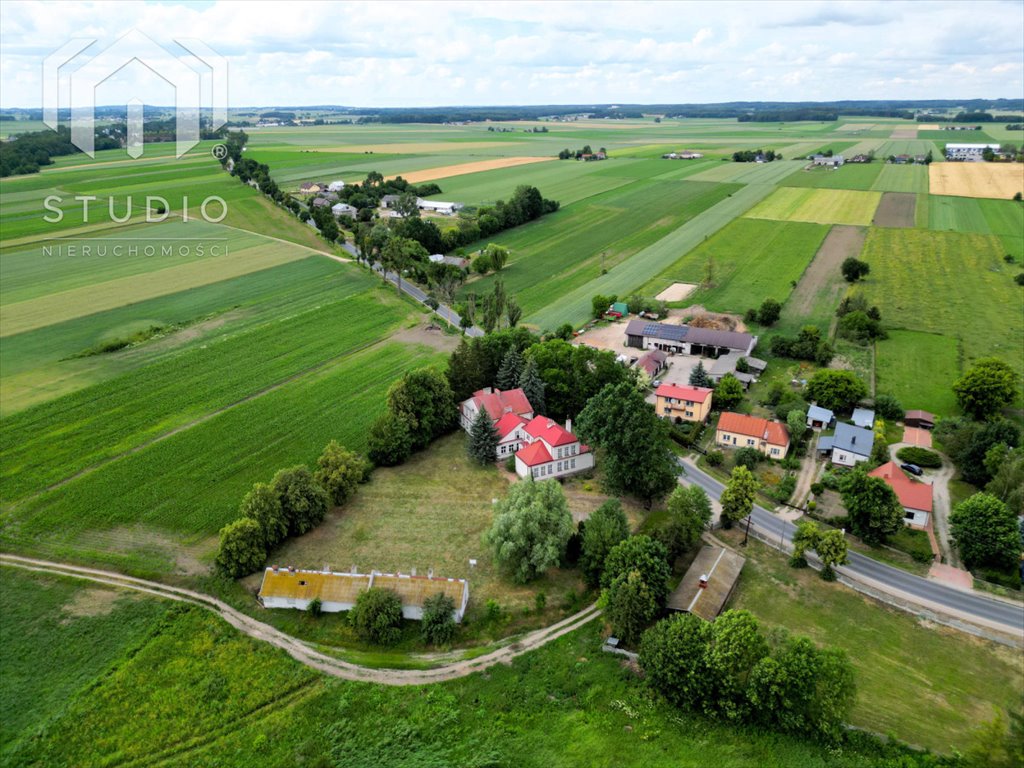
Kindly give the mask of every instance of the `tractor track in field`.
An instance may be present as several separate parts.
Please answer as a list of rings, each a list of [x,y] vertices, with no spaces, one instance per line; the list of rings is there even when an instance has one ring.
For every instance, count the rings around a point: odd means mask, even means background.
[[[324,674],[346,680],[398,686],[428,684],[456,679],[485,670],[499,663],[508,664],[516,657],[541,647],[581,627],[601,615],[596,603],[552,625],[512,639],[494,650],[475,658],[459,660],[428,669],[397,669],[368,667],[339,659],[317,650],[315,646],[285,633],[238,610],[218,599],[199,592],[103,570],[69,564],[24,557],[8,553],[0,553],[0,565],[41,573],[84,580],[199,606],[216,614],[243,634],[282,650],[301,663]]]

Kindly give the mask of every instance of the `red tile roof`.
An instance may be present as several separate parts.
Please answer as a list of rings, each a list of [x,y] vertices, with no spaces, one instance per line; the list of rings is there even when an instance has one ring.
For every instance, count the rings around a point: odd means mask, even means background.
[[[656,396],[701,403],[705,402],[712,393],[711,388],[685,386],[681,386],[672,384],[662,384],[655,391]]]
[[[783,446],[788,444],[789,440],[788,432],[785,426],[779,422],[732,412],[723,412],[720,417],[717,429],[724,431],[744,435],[764,440],[769,444]]]
[[[505,413],[509,412],[525,416],[533,413],[533,409],[521,387],[505,391],[494,389],[489,392],[485,390],[479,390],[473,393],[473,400],[478,408],[482,407],[486,409],[491,418],[496,421]]]
[[[509,435],[514,429],[527,423],[523,417],[514,413],[504,413],[494,426],[499,440],[503,439]]]
[[[907,477],[895,462],[890,461],[871,471],[868,476],[882,478],[895,492],[901,504],[904,508],[928,512],[932,512],[932,486],[928,484],[914,481]]]
[[[558,446],[571,444],[577,442],[577,438],[570,432],[565,429],[552,419],[542,416],[537,416],[525,425],[525,431],[534,438],[544,440],[549,446]]]
[[[516,455],[517,460],[521,460],[526,466],[531,467],[550,462],[552,458],[544,443],[538,440],[519,451]]]

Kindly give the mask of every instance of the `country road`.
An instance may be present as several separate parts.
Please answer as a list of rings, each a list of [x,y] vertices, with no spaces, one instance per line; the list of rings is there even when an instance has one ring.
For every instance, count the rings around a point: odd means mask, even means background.
[[[848,564],[836,568],[837,573],[853,588],[869,593],[881,593],[899,602],[901,607],[934,613],[1010,635],[1020,644],[1024,643],[1024,605],[987,597],[979,593],[958,589],[944,583],[923,578],[851,551]],[[753,527],[765,537],[782,545],[791,541],[795,526],[756,504],[751,517]],[[691,460],[679,460],[684,472],[684,480],[704,489],[712,499],[718,499],[724,487],[722,483],[697,467]]]
[[[601,615],[595,604],[552,625],[517,638],[510,638],[508,643],[488,653],[472,659],[460,660],[428,669],[416,670],[372,668],[343,661],[318,651],[311,645],[235,609],[220,600],[201,593],[108,571],[0,553],[0,565],[89,581],[117,588],[132,590],[162,598],[193,604],[214,612],[242,633],[285,651],[293,658],[311,668],[341,679],[390,685],[419,685],[447,681],[482,671],[499,663],[509,663],[515,657],[536,649],[586,624]]]

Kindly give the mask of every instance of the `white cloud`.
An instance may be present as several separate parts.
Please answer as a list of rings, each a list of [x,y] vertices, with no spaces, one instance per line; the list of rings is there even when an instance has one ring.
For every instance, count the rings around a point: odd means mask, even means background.
[[[731,1],[700,4],[650,1],[477,3],[473,2],[227,2],[193,3],[112,1],[42,3],[7,0],[0,2],[0,106],[38,107],[40,102],[40,62],[70,38],[88,36],[109,42],[133,26],[164,43],[175,38],[198,38],[229,59],[232,106],[336,103],[363,106],[412,106],[438,104],[704,102],[769,98],[784,100],[1008,96],[1019,93],[1019,82],[1005,77],[1022,69],[1014,60],[1024,57],[1019,32],[1024,24],[1024,6],[1014,2],[1001,6],[999,25],[979,24],[975,4],[886,0],[776,2],[767,14],[764,3]]]

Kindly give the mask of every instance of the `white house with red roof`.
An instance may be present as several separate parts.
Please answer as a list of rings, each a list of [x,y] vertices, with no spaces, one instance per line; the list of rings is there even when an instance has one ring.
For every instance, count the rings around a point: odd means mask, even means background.
[[[581,443],[571,431],[571,421],[567,421],[564,427],[548,417],[536,416],[523,427],[525,442],[523,446],[515,455],[516,471],[522,477],[531,476],[537,480],[565,476],[588,470],[594,467],[594,456],[589,447]]]
[[[923,528],[927,527],[933,508],[932,486],[926,483],[915,481],[906,476],[895,462],[890,461],[869,472],[868,476],[880,478],[893,489],[905,511],[905,522],[910,525]]]
[[[506,458],[516,453],[526,440],[525,426],[534,416],[533,409],[521,388],[504,391],[492,388],[477,390],[471,397],[460,404],[460,424],[468,434],[481,409],[485,410],[491,418],[498,436],[498,444],[496,450],[496,459]]]
[[[780,460],[785,457],[790,446],[790,440],[787,427],[779,422],[733,412],[722,412],[716,430],[716,445],[737,448],[750,447],[754,448],[769,458]]]

